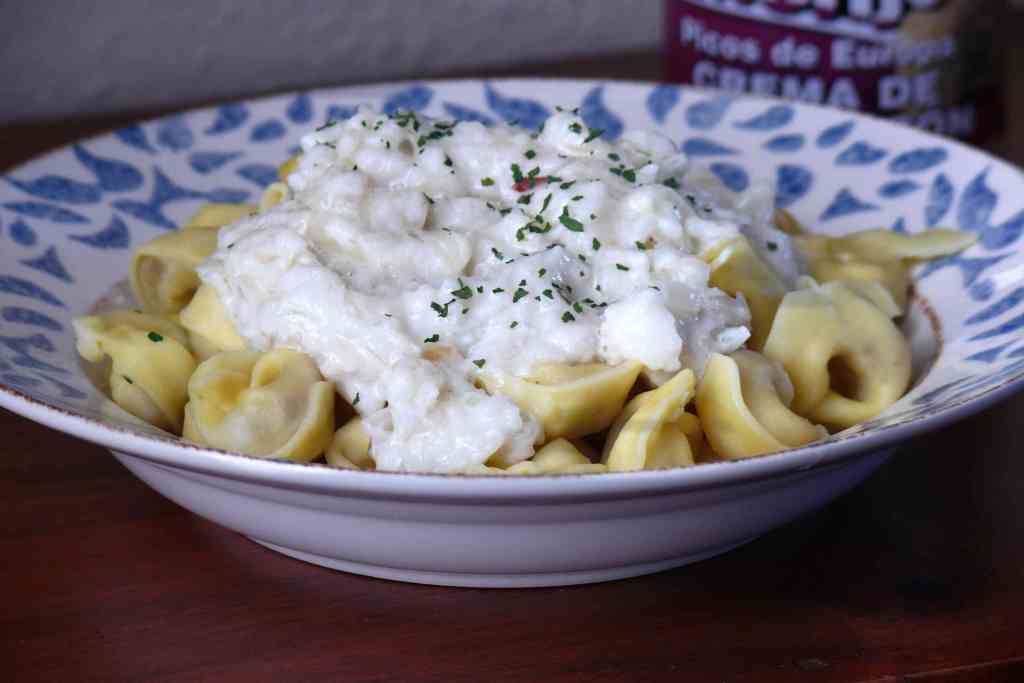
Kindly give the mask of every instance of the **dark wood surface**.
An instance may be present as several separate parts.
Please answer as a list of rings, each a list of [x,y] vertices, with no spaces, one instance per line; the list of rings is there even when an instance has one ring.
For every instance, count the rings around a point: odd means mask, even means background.
[[[724,556],[662,574],[585,587],[497,591],[414,586],[341,574],[280,556],[182,510],[145,487],[103,450],[0,410],[0,681],[63,681],[340,680],[353,681],[602,681],[635,680],[754,681],[1024,681],[1024,461],[1018,444],[1024,395],[912,444],[862,486],[819,512]],[[0,170],[55,145],[118,125],[122,118],[0,128]],[[659,76],[657,58],[638,56],[527,71],[573,75]],[[1024,137],[1013,130],[1001,150],[1017,162],[1024,158]],[[1013,111],[1024,111],[1014,82]]]

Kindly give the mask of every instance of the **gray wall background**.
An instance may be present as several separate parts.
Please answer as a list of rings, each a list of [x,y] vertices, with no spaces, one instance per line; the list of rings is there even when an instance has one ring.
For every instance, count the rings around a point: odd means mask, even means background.
[[[663,0],[340,0],[336,1],[202,0],[1,0],[0,9],[0,123],[167,107],[297,87],[419,77],[477,69],[653,49],[661,44]]]

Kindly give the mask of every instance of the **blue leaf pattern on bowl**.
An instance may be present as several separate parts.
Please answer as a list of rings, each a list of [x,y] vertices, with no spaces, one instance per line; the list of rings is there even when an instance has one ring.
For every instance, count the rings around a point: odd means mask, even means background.
[[[680,98],[680,87],[668,84],[661,84],[654,87],[647,96],[645,104],[648,111],[651,117],[660,124],[664,122],[667,116],[678,103]]]
[[[47,220],[58,223],[72,224],[77,223],[89,223],[88,219],[80,213],[64,208],[37,202],[12,202],[3,204],[3,207],[27,217]]]
[[[795,117],[795,111],[792,106],[779,104],[773,106],[761,113],[747,120],[734,123],[735,128],[760,131],[773,131],[784,127],[793,121]]]
[[[74,145],[73,149],[76,159],[94,175],[101,190],[105,192],[128,192],[141,187],[144,181],[142,173],[132,165],[120,160],[101,157],[93,154],[81,145]]]
[[[700,130],[710,130],[718,125],[732,103],[733,98],[726,96],[722,96],[701,101],[691,105],[685,110],[685,118],[689,127]]]
[[[289,104],[286,110],[286,114],[289,120],[297,124],[306,124],[313,118],[313,104],[309,94],[303,93],[294,98]]]
[[[733,149],[720,144],[710,139],[697,137],[686,140],[680,149],[689,156],[696,157],[735,155],[737,152]]]
[[[26,193],[43,200],[62,202],[76,204],[89,204],[98,202],[101,198],[102,194],[98,187],[60,176],[52,175],[45,175],[32,180],[20,180],[10,177],[5,178],[9,183]]]
[[[828,127],[820,133],[816,140],[816,145],[820,148],[829,148],[837,145],[847,138],[855,126],[855,122],[851,120]]]
[[[606,108],[603,101],[604,86],[597,86],[587,93],[580,105],[579,114],[592,133],[596,133],[598,130],[603,131],[602,137],[607,140],[615,140],[621,135],[623,128],[622,120]]]
[[[245,105],[238,103],[233,103],[219,107],[214,122],[205,130],[205,134],[210,135],[220,135],[235,130],[243,125],[247,120],[249,116],[249,109]]]
[[[261,187],[265,187],[278,180],[277,168],[271,165],[254,163],[245,165],[238,169],[237,174],[241,177],[254,183]]]
[[[94,233],[85,235],[70,235],[68,239],[99,249],[123,249],[129,247],[131,242],[130,235],[127,225],[118,216],[113,216],[106,227]]]
[[[120,140],[129,146],[154,154],[157,152],[149,142],[145,132],[141,125],[135,124],[114,131],[114,135]]]
[[[54,246],[50,246],[41,256],[31,259],[22,260],[21,263],[28,267],[47,274],[69,283],[73,282],[73,279],[61,261]]]
[[[421,111],[429,105],[433,96],[433,88],[421,85],[414,85],[393,94],[382,104],[381,110],[387,114],[393,114],[399,111]]]
[[[1015,289],[997,302],[969,317],[965,322],[966,325],[974,325],[990,321],[1010,311],[1019,305],[1024,299],[1024,287],[1020,287]]]
[[[486,126],[492,126],[495,122],[493,118],[475,109],[449,102],[445,102],[443,105],[446,112],[450,117],[457,121],[473,121],[478,122]]]
[[[33,282],[11,275],[0,275],[0,292],[35,299],[45,303],[59,307],[65,307],[62,302],[48,291]]]
[[[940,173],[936,177],[931,186],[925,208],[925,222],[928,227],[933,227],[943,220],[954,202],[955,189],[952,183],[944,174]]]
[[[189,164],[195,171],[201,174],[207,174],[216,170],[242,156],[242,153],[238,151],[228,152],[211,151],[207,152],[195,152],[189,156]]]
[[[26,223],[20,219],[14,221],[9,227],[11,239],[21,246],[28,247],[33,246],[37,241],[37,233]]]
[[[906,180],[894,181],[887,183],[880,187],[878,192],[881,197],[885,199],[895,199],[913,193],[921,187],[917,182]]]
[[[841,165],[869,165],[877,162],[887,156],[888,152],[881,148],[876,147],[864,141],[858,141],[840,153],[836,159],[836,164]]]
[[[0,312],[0,316],[4,321],[39,327],[53,331],[59,332],[63,330],[63,325],[51,317],[36,311],[18,306],[6,306]]]
[[[169,150],[176,151],[182,151],[192,147],[194,140],[194,136],[184,120],[184,116],[180,115],[166,119],[158,125],[156,134],[158,143]]]
[[[503,119],[505,123],[518,125],[528,129],[538,129],[550,115],[550,111],[543,105],[532,99],[506,97],[502,95],[487,82],[484,86],[486,102],[489,108]]]
[[[872,211],[878,209],[878,205],[860,200],[849,188],[842,188],[821,216],[821,221],[826,221],[841,217],[863,212]]]
[[[279,121],[275,119],[271,119],[262,122],[253,128],[250,135],[251,142],[266,142],[279,139],[285,135],[286,129],[284,125]]]
[[[895,174],[907,174],[918,173],[935,167],[945,162],[948,158],[948,152],[942,148],[928,148],[924,149],[918,149],[903,153],[891,160],[889,164],[889,171]]]
[[[735,192],[742,192],[748,188],[750,183],[749,177],[743,168],[735,164],[724,162],[716,162],[709,165],[710,170],[719,178],[726,187]]]
[[[805,141],[805,137],[801,134],[789,134],[773,137],[762,144],[763,148],[769,151],[780,153],[790,153],[798,151],[804,147]]]
[[[776,206],[780,208],[788,208],[808,193],[813,183],[813,174],[803,166],[783,164],[777,169],[776,178]]]

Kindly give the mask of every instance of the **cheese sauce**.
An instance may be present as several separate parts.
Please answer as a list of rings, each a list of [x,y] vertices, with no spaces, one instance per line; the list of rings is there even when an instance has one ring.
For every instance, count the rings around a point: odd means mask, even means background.
[[[652,133],[628,132],[612,144],[570,111],[559,111],[536,133],[513,127],[436,121],[408,113],[385,116],[363,107],[350,120],[328,124],[303,138],[299,166],[288,179],[291,197],[267,212],[222,228],[217,251],[199,268],[201,279],[216,290],[241,335],[257,351],[282,346],[306,352],[366,421],[378,469],[445,473],[494,459],[508,464],[528,458],[544,437],[537,422],[504,397],[488,395],[474,383],[479,373],[495,372],[526,376],[535,364],[641,361],[650,380],[657,383],[686,366],[700,372],[709,353],[739,349],[748,336],[749,313],[745,302],[708,286],[709,270],[699,253],[743,232],[788,281],[801,272],[787,236],[771,227],[772,191],[759,185],[740,197],[728,192],[705,170],[691,165],[669,140]]]

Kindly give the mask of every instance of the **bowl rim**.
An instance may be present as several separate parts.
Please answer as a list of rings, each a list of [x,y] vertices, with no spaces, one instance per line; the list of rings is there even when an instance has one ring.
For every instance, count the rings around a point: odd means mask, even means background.
[[[444,500],[470,504],[530,502],[567,503],[667,495],[716,490],[838,467],[850,460],[895,447],[900,442],[974,415],[1024,388],[1024,371],[976,395],[954,401],[935,413],[850,434],[838,434],[825,441],[745,459],[705,463],[693,467],[645,471],[590,474],[517,475],[452,474],[343,470],[323,464],[272,460],[191,444],[171,435],[160,436],[102,420],[36,399],[16,388],[0,383],[0,407],[56,430],[164,468],[304,493],[423,502]],[[660,81],[604,78],[516,77],[484,78],[467,77],[447,79],[409,79],[281,91],[253,97],[230,98],[133,121],[130,125],[154,123],[178,116],[212,112],[229,102],[262,103],[303,94],[367,97],[388,89],[422,85],[436,87],[491,84],[522,85],[539,82],[597,86],[608,83],[637,88],[672,85],[684,93],[790,106],[834,115],[840,109],[773,96],[732,92]],[[909,132],[937,144],[979,157],[991,166],[1015,175],[1024,185],[1024,170],[979,148],[871,114],[844,110],[843,115],[889,129],[892,133]],[[119,128],[111,128],[38,154],[7,169],[4,174],[21,170],[59,155],[69,147],[109,137]]]

